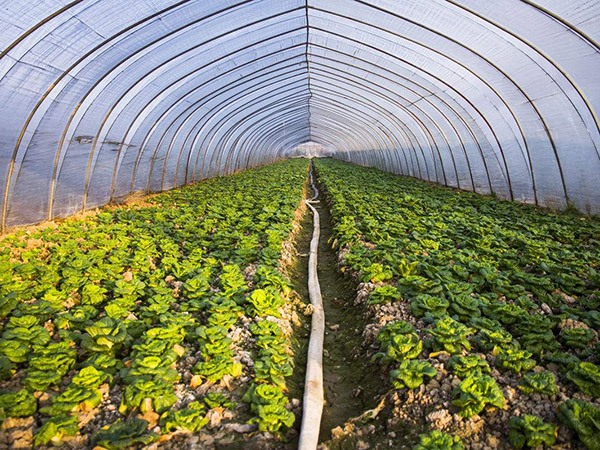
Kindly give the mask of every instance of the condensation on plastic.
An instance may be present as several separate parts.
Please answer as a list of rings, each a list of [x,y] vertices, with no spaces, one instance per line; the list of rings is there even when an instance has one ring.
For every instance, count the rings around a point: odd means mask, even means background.
[[[154,192],[298,155],[302,148],[318,149],[337,158],[451,186],[519,201],[560,208],[572,204],[586,213],[600,214],[600,133],[598,108],[600,104],[600,1],[520,0],[479,1],[475,0],[240,0],[36,1],[0,1],[0,99],[3,115],[0,131],[0,201],[2,228],[63,216],[124,198],[135,192]],[[307,141],[322,145],[302,147]]]

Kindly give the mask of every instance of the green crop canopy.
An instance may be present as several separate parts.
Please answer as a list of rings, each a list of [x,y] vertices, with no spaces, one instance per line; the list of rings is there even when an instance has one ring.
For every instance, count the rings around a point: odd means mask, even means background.
[[[0,132],[0,172],[2,229],[68,215],[123,198],[134,192],[154,192],[310,152],[498,197],[557,208],[572,205],[585,213],[600,214],[600,1],[592,0],[302,0],[135,0],[9,0],[0,7],[0,102],[2,113]]]

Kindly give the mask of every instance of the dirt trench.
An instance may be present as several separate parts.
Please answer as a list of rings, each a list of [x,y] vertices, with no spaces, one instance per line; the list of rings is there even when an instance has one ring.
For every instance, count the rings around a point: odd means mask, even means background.
[[[326,323],[323,362],[323,370],[325,402],[321,423],[319,441],[324,442],[332,439],[331,431],[337,427],[342,427],[347,420],[360,415],[367,410],[375,407],[377,387],[373,385],[377,378],[370,368],[369,362],[364,355],[362,331],[366,325],[362,308],[353,305],[356,292],[356,284],[344,276],[338,269],[336,253],[332,249],[329,243],[332,233],[331,216],[322,193],[318,203],[313,203],[321,218],[321,233],[318,252],[318,273],[325,314]],[[307,275],[308,255],[312,230],[312,214],[308,210],[301,223],[302,228],[297,238],[297,250],[299,255],[293,278],[294,289],[308,302]],[[301,399],[310,324],[308,322],[298,335],[297,348],[296,369],[291,381],[291,395]]]

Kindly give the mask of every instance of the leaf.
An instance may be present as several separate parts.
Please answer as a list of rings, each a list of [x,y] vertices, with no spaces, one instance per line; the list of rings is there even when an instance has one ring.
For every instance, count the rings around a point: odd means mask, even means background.
[[[560,404],[558,411],[560,420],[576,432],[579,438],[589,450],[596,450],[600,449],[600,408],[588,402],[577,399],[570,399]]]
[[[433,431],[419,435],[419,441],[416,446],[413,447],[413,450],[464,450],[465,448],[458,436],[453,436],[434,429]]]
[[[512,417],[509,421],[509,440],[513,447],[520,449],[525,447],[536,448],[543,445],[548,446],[554,445],[557,435],[558,426],[543,422],[543,420],[537,416],[527,414],[521,417]]]
[[[65,436],[72,436],[78,433],[79,430],[77,418],[73,416],[64,415],[60,415],[48,419],[37,432],[34,439],[34,444],[36,447],[52,443],[55,444],[60,444]]]
[[[23,388],[22,390],[12,393],[4,393],[0,394],[0,420],[10,417],[16,418],[17,417],[27,417],[33,415],[37,409],[37,402],[33,395]]]
[[[132,418],[124,422],[118,420],[109,426],[96,432],[91,438],[93,445],[104,447],[109,450],[117,450],[131,447],[137,444],[147,445],[156,440],[159,436],[153,432],[147,433],[146,430],[149,422],[139,418]]]
[[[468,418],[479,413],[488,405],[495,406],[499,408],[503,408],[505,403],[504,395],[494,379],[487,375],[482,375],[474,374],[464,379],[455,389],[453,393],[455,398],[451,403],[461,408],[459,414],[464,417]]]
[[[393,384],[396,389],[401,389],[405,387],[409,389],[416,389],[424,383],[424,376],[431,378],[437,375],[437,371],[428,361],[416,360],[405,360],[400,365],[398,369],[390,372],[390,376]]]

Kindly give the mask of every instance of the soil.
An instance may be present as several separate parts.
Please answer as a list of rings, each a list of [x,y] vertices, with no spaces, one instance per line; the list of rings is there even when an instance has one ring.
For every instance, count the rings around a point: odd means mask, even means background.
[[[329,243],[332,233],[331,217],[325,203],[313,203],[321,218],[321,233],[318,252],[318,273],[325,313],[326,325],[323,362],[325,401],[320,430],[320,441],[327,441],[333,437],[346,421],[376,406],[381,385],[373,382],[373,374],[365,360],[366,350],[363,345],[362,332],[366,325],[364,318],[365,312],[353,305],[357,287],[355,282],[342,274],[339,270],[337,262],[338,258]],[[293,286],[300,296],[308,302],[307,276],[308,256],[313,227],[312,214],[307,211],[301,222],[301,228],[296,239],[298,258],[291,271]],[[296,365],[294,374],[288,381],[291,397],[301,399],[303,388],[310,323],[307,319],[301,328],[295,332],[295,340]],[[299,430],[301,419],[299,415],[295,427]]]

